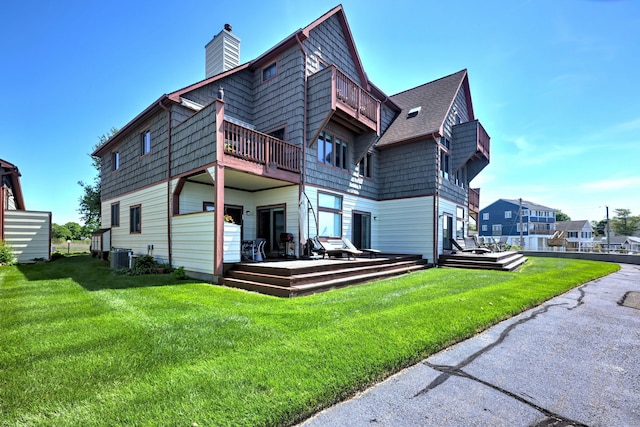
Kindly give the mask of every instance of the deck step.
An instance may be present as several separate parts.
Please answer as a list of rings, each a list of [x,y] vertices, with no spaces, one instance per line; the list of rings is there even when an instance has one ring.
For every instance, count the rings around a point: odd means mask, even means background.
[[[379,259],[355,261],[337,261],[320,263],[308,262],[304,263],[284,262],[278,267],[276,263],[250,264],[238,264],[221,278],[220,283],[224,285],[281,297],[290,297],[310,294],[326,290],[380,279],[395,276],[425,268],[426,260],[414,256],[404,257],[400,256],[390,259]]]
[[[512,271],[516,269],[528,260],[528,259],[518,252],[510,251],[500,252],[484,254],[479,254],[459,253],[447,255],[440,255],[438,262],[439,266],[444,267],[456,268],[479,269],[497,270],[506,271]]]

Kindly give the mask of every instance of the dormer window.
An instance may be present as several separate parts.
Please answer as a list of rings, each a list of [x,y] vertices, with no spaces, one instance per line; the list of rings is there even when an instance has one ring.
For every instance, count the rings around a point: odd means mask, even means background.
[[[407,118],[411,118],[415,117],[419,114],[421,110],[421,106],[417,106],[419,107],[415,107],[410,110],[407,116]]]

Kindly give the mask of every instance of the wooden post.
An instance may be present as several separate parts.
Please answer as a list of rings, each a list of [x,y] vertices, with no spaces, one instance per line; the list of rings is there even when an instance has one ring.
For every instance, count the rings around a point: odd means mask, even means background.
[[[214,174],[215,194],[215,207],[214,220],[215,224],[214,241],[214,274],[220,278],[223,274],[224,226],[224,128],[224,101],[218,98],[216,101],[216,162]]]

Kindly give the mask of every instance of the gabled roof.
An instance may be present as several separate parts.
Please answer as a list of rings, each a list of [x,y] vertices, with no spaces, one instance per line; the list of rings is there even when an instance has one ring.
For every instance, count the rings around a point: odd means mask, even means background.
[[[351,54],[358,74],[365,89],[371,90],[371,86],[363,67],[350,29],[342,5],[338,5],[305,27],[296,31],[276,45],[255,59],[232,69],[190,85],[166,95],[162,96],[141,113],[128,123],[100,147],[93,152],[91,156],[101,156],[117,143],[129,130],[148,118],[151,114],[155,114],[170,103],[182,103],[180,96],[245,69],[254,70],[267,65],[283,52],[295,45],[307,39],[312,30],[334,15],[336,16],[345,35],[347,46]],[[395,107],[394,103],[389,103],[391,107]],[[374,88],[377,92],[381,92],[378,88]]]
[[[569,221],[556,221],[556,230],[561,231],[579,231],[584,229],[586,227],[591,228],[590,222],[587,220],[573,220]]]
[[[383,148],[397,143],[408,142],[419,139],[423,139],[433,136],[442,136],[445,120],[451,108],[460,89],[464,86],[470,121],[475,119],[471,102],[467,69],[455,73],[392,96],[389,98],[402,109],[400,113],[385,132],[376,145],[377,148]],[[416,114],[410,115],[410,110],[417,109],[421,110]]]
[[[11,163],[0,158],[0,188],[2,185],[2,181],[1,177],[6,176],[10,183],[14,197],[17,210],[26,210],[25,205],[19,178],[21,175],[18,169],[18,167]],[[0,205],[0,209],[4,209],[4,207]]]
[[[523,209],[535,210],[546,211],[556,211],[557,209],[549,207],[528,201],[524,200],[522,200],[522,205]],[[518,199],[500,199],[498,200],[503,200],[513,204],[518,205],[521,203]]]

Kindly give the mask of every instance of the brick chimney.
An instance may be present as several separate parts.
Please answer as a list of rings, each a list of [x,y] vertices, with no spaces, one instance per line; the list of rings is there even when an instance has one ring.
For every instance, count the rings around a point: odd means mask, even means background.
[[[230,24],[225,24],[224,28],[221,32],[214,36],[212,40],[205,46],[206,60],[206,78],[208,78],[233,68],[240,64],[240,39],[231,32],[232,28]]]

